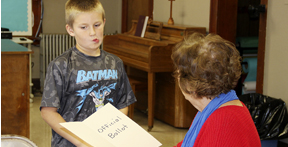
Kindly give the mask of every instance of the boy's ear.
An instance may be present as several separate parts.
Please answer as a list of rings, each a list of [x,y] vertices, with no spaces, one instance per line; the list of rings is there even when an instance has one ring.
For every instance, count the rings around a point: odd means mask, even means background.
[[[66,31],[67,31],[69,35],[74,36],[75,36],[74,33],[73,28],[71,28],[67,23],[66,25]]]

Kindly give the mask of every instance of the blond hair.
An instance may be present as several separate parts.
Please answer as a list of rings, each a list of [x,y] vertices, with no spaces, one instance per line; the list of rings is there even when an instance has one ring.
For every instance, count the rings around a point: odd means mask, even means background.
[[[100,1],[98,0],[68,0],[65,5],[65,18],[66,24],[67,24],[71,27],[73,27],[73,23],[75,19],[75,17],[79,14],[83,12],[90,12],[95,10],[99,12],[100,13],[102,13],[102,18],[104,22],[105,16],[105,12],[103,7]]]

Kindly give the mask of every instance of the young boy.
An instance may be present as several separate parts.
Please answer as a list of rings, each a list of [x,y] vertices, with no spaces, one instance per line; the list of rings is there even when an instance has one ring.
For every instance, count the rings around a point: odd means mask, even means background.
[[[76,46],[71,48],[51,62],[48,68],[44,87],[44,91],[40,108],[42,117],[52,128],[52,139],[51,146],[58,147],[85,146],[82,140],[66,132],[59,123],[73,121],[82,121],[109,102],[125,114],[127,115],[128,111],[128,106],[136,101],[136,99],[130,85],[128,78],[125,72],[122,60],[116,56],[99,49],[100,46],[103,40],[103,33],[105,22],[105,13],[101,3],[97,0],[68,0],[65,6],[66,24],[66,29],[68,33],[76,38]]]

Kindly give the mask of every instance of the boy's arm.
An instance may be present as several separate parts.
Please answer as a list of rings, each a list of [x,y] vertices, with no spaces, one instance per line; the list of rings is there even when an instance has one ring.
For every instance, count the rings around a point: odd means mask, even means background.
[[[120,111],[126,115],[128,115],[128,107],[126,107],[122,109],[119,109]]]
[[[42,107],[41,110],[41,115],[45,122],[47,122],[50,127],[57,133],[72,143],[78,147],[79,146],[91,146],[84,141],[75,135],[71,133],[67,130],[66,132],[64,128],[64,127],[61,126],[60,123],[66,122],[61,115],[57,112],[57,108],[51,107]]]

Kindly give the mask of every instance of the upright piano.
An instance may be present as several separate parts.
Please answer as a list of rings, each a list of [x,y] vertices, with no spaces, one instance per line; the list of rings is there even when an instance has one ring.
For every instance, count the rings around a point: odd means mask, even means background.
[[[161,26],[162,28],[159,40],[142,37],[134,36],[137,26],[137,21],[133,19],[131,29],[127,32],[121,34],[106,36],[104,37],[103,48],[106,51],[116,55],[121,58],[126,66],[138,69],[147,72],[148,92],[148,132],[153,128],[154,115],[161,120],[176,127],[189,127],[196,113],[196,109],[187,101],[184,98],[178,86],[175,82],[171,74],[174,68],[171,58],[172,48],[179,42],[183,40],[186,34],[191,34],[194,32],[206,33],[206,27],[198,27],[179,25],[169,25],[162,23]],[[156,27],[160,27],[158,22],[157,24],[150,23]]]

